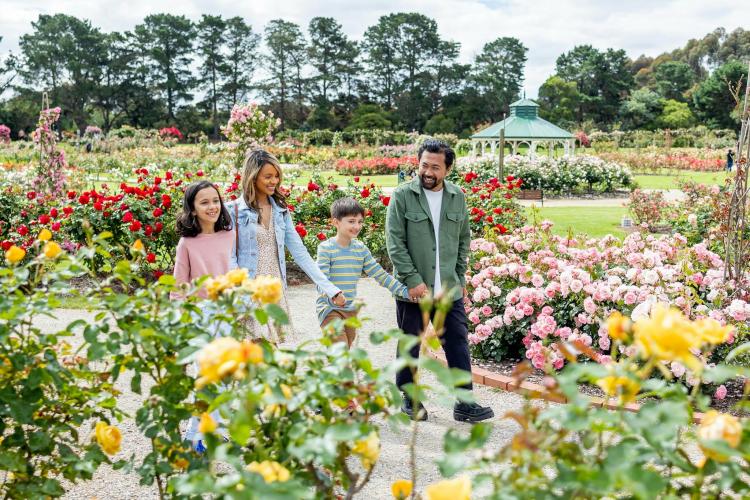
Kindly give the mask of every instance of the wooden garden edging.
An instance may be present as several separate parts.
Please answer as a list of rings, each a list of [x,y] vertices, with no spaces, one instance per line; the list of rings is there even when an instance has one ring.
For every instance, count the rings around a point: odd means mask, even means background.
[[[551,393],[543,386],[525,380],[518,383],[514,378],[478,367],[472,366],[472,379],[473,383],[495,388],[522,395],[527,394],[535,398],[542,399],[556,403],[564,404],[568,401],[564,397]],[[601,407],[613,410],[622,409],[615,398],[605,399],[591,396],[591,405],[595,407]],[[447,363],[443,354],[428,350],[428,355],[446,365]],[[628,403],[623,408],[628,411],[636,413],[640,410],[640,403]],[[696,424],[700,424],[704,414],[699,412],[694,412],[692,421]]]

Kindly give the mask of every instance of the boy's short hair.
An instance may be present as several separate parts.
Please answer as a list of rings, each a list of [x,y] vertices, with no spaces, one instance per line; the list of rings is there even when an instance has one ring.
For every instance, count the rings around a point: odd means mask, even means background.
[[[346,197],[344,198],[339,198],[332,203],[330,210],[331,217],[335,219],[340,220],[348,216],[360,215],[364,216],[365,211],[361,205],[353,198]]]

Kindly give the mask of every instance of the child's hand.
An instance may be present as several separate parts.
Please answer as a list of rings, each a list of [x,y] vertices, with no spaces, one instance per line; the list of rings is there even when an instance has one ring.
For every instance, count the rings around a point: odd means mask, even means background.
[[[346,299],[341,291],[338,294],[334,296],[332,300],[335,305],[339,307],[344,307],[346,303]]]

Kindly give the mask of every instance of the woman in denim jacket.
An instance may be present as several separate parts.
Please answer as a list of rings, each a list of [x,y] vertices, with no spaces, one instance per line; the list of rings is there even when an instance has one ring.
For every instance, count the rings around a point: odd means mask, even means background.
[[[234,228],[236,232],[235,244],[231,254],[230,268],[246,267],[250,278],[266,275],[280,279],[284,287],[284,295],[280,303],[282,308],[289,312],[286,297],[286,280],[285,249],[289,251],[293,259],[318,287],[336,303],[344,305],[345,299],[341,291],[325,277],[309,254],[296,230],[283,193],[279,189],[282,178],[282,170],[279,161],[271,154],[261,149],[251,151],[245,160],[242,178],[242,197],[227,204]],[[255,337],[264,337],[273,342],[280,340],[273,328],[263,329],[256,323],[251,328]]]

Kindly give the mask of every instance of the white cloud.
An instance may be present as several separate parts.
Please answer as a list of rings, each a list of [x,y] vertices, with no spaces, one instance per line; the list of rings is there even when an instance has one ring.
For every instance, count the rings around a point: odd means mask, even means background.
[[[653,56],[683,46],[688,39],[699,38],[719,27],[732,31],[750,16],[750,2],[734,0],[669,0],[657,2],[650,0],[612,1],[576,0],[384,0],[365,2],[339,0],[319,1],[289,0],[283,1],[255,0],[251,2],[187,0],[146,1],[70,0],[0,0],[0,54],[18,50],[18,38],[31,30],[31,23],[40,14],[61,12],[87,19],[105,31],[131,29],[149,14],[163,12],[183,14],[195,20],[204,12],[226,16],[241,15],[259,31],[270,19],[283,18],[306,26],[313,16],[332,16],[341,23],[349,36],[359,39],[367,27],[375,23],[380,16],[393,12],[419,12],[437,20],[442,37],[462,43],[461,59],[467,62],[488,42],[500,36],[516,36],[529,48],[525,88],[528,96],[535,96],[540,85],[554,70],[556,57],[578,44],[590,44],[600,49],[623,48],[633,59],[641,54]]]

